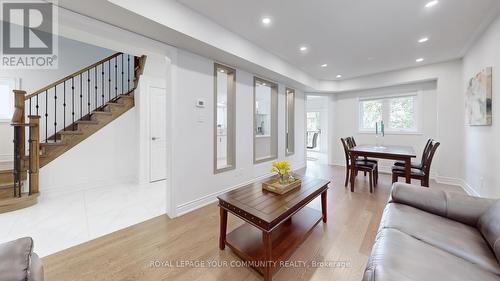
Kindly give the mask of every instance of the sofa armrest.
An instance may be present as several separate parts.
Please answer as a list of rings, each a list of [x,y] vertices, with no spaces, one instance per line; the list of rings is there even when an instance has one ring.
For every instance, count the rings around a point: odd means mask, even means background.
[[[30,264],[28,272],[28,276],[27,281],[43,281],[44,279],[44,271],[42,262],[38,255],[36,253],[32,253]]]
[[[450,219],[475,227],[481,215],[491,206],[496,202],[496,200],[474,197],[458,193],[439,191],[440,190],[423,189],[422,187],[401,183],[395,183],[392,188],[391,195],[389,202],[398,203],[408,205],[421,210]]]

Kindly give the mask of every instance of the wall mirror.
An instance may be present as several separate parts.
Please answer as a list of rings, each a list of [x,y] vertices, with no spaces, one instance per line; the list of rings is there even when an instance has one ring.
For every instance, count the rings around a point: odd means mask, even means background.
[[[295,113],[295,90],[288,88],[285,90],[286,96],[285,119],[285,129],[286,151],[286,156],[294,154],[295,149],[295,134],[294,130],[295,124],[295,117],[294,119]]]
[[[277,158],[277,132],[278,92],[278,84],[260,78],[254,77],[254,163],[259,163],[272,160]]]
[[[235,76],[236,72],[234,69],[219,64],[215,64],[214,69],[214,97],[215,95],[214,105],[214,173],[218,173],[233,169],[235,168],[235,100],[236,90],[235,86],[236,80]]]

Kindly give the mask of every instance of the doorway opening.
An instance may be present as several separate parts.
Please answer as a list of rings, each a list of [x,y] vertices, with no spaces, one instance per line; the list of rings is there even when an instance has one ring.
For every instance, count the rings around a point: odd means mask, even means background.
[[[307,159],[307,165],[322,164],[328,164],[328,97],[324,96],[307,95],[306,114],[307,137],[306,139]]]

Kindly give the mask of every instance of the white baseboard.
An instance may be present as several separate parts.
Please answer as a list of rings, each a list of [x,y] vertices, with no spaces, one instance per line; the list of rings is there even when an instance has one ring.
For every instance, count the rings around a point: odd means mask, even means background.
[[[212,193],[197,199],[188,202],[177,206],[175,212],[175,217],[181,216],[196,210],[217,201],[217,196],[218,196],[230,191],[258,181],[260,181],[273,175],[273,173],[268,173],[258,177],[241,183],[217,192]],[[294,170],[299,170],[305,168],[307,164],[303,163],[299,165],[293,165],[297,168]]]
[[[464,180],[459,178],[447,177],[438,176],[433,179],[435,179],[437,183],[444,184],[453,185],[461,187],[467,194],[473,196],[480,197],[480,194],[469,184]]]

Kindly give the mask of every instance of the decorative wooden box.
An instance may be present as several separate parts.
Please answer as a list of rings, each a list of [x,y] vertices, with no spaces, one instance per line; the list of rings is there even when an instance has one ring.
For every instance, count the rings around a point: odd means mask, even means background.
[[[295,178],[291,181],[287,180],[288,182],[284,185],[280,184],[279,181],[279,177],[276,177],[266,182],[262,183],[262,188],[268,191],[279,194],[284,194],[297,188],[301,186],[301,180],[299,179],[295,179]]]

